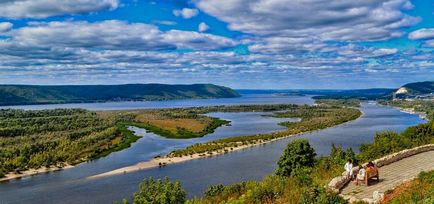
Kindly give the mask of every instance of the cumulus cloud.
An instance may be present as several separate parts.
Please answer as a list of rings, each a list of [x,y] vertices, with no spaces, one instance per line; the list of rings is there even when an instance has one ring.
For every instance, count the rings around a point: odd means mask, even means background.
[[[119,5],[119,0],[2,0],[0,3],[0,17],[15,19],[24,18],[44,18],[52,16],[57,16],[61,15],[74,14],[86,13],[110,9],[116,9]]]
[[[210,28],[205,22],[201,22],[198,26],[198,31],[200,32],[204,32],[210,29]]]
[[[92,23],[84,21],[37,23],[32,23],[28,26],[13,30],[7,33],[12,39],[0,43],[0,49],[2,46],[4,52],[22,50],[42,50],[58,48],[105,49],[112,50],[170,50],[181,49],[204,50],[222,49],[236,46],[236,42],[227,38],[210,34],[204,34],[196,32],[172,30],[165,32],[160,31],[156,26],[140,23],[130,23],[123,21],[112,20]]]
[[[178,17],[180,16],[184,18],[185,19],[189,19],[194,17],[199,14],[199,11],[196,9],[186,8],[184,8],[180,10],[175,10],[174,9],[173,14]]]
[[[222,0],[218,1],[210,0],[194,0],[193,2],[203,11],[219,19],[228,23],[230,29],[265,36],[272,35],[292,37],[315,36],[323,40],[366,41],[386,40],[404,35],[399,29],[417,23],[420,19],[408,15],[402,12],[402,9],[411,9],[413,4],[408,0],[375,0],[353,1],[329,0],[304,0],[300,1],[286,0]]]
[[[430,39],[434,38],[434,28],[424,28],[411,32],[408,36],[408,38],[412,40],[421,40]]]
[[[0,33],[5,32],[11,29],[12,29],[13,25],[12,23],[8,22],[0,22]]]

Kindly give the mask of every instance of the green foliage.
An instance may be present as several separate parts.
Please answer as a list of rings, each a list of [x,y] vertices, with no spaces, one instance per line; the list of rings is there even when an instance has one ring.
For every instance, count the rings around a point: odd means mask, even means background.
[[[32,168],[55,166],[61,167],[66,163],[73,164],[107,155],[111,152],[115,151],[128,147],[131,142],[135,141],[138,137],[128,132],[126,127],[116,124],[116,120],[105,119],[101,118],[97,113],[79,109],[57,109],[53,110],[30,111],[18,110],[0,110],[0,171],[3,174],[14,171],[18,172]]]
[[[415,147],[427,144],[431,144],[434,143],[434,122],[430,122],[428,123],[422,124],[408,128],[404,132],[400,133],[393,132],[389,131],[377,133],[374,140],[373,144],[362,144],[360,148],[361,153],[360,158],[365,161],[374,159],[379,158],[388,154]]]
[[[291,176],[295,170],[303,171],[301,169],[308,167],[313,167],[316,154],[314,149],[312,148],[307,140],[302,140],[298,139],[293,141],[289,143],[277,163],[276,175],[285,176]]]
[[[128,126],[134,126],[148,130],[148,131],[167,138],[182,139],[184,139],[202,137],[205,135],[212,133],[219,127],[230,123],[230,121],[223,120],[216,118],[212,118],[211,117],[212,121],[203,131],[198,132],[194,132],[186,129],[187,128],[182,128],[178,127],[176,132],[175,133],[166,129],[160,128],[155,126],[148,123],[132,122],[127,123]]]
[[[209,196],[210,197],[215,196],[221,194],[222,194],[225,189],[225,186],[222,184],[216,184],[218,185],[213,185],[208,188],[204,193],[205,196]]]
[[[342,164],[336,165],[334,159],[330,157],[322,157],[317,159],[309,158],[309,162],[301,168],[297,167],[291,172],[291,176],[286,176],[274,175],[268,176],[261,181],[247,181],[226,186],[220,184],[215,186],[212,186],[207,189],[203,198],[198,198],[188,201],[189,204],[240,203],[256,203],[260,204],[265,203],[313,203],[317,204],[330,203],[347,203],[345,200],[336,194],[329,192],[323,187],[332,178],[342,172]],[[295,140],[289,144],[287,149],[300,149],[305,151],[292,152],[295,154],[310,155],[307,157],[312,157],[312,150],[309,144],[306,140]],[[325,169],[323,164],[327,161],[331,164],[330,169]],[[294,162],[298,162],[298,158],[294,158]],[[341,148],[335,148],[345,152]]]
[[[337,194],[329,192],[328,193],[324,187],[320,187],[316,185],[313,185],[305,190],[302,195],[300,203],[303,204],[344,204],[348,203],[346,200]]]
[[[355,166],[356,165],[358,164],[358,159],[356,156],[355,152],[350,148],[344,151],[342,147],[337,147],[333,144],[332,144],[330,156],[329,157],[330,161],[331,161],[336,164],[342,164],[346,163],[350,158]]]
[[[133,199],[133,204],[184,204],[186,201],[186,193],[182,188],[179,181],[173,183],[166,177],[163,182],[161,179],[154,180],[151,176],[150,178],[146,179],[140,184],[139,191],[134,194]]]
[[[358,99],[318,99],[317,101],[316,99],[316,104],[322,105],[324,106],[341,107],[360,107],[360,100]]]
[[[0,105],[13,105],[36,104],[59,103],[97,102],[127,100],[167,100],[180,99],[203,98],[218,98],[237,97],[241,95],[231,89],[226,87],[209,84],[177,85],[153,84],[127,84],[125,85],[104,85],[54,86],[11,85],[0,85]]]

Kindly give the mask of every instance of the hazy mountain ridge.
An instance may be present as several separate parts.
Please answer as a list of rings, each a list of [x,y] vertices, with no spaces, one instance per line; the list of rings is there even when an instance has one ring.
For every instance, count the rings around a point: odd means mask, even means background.
[[[111,101],[146,100],[163,100],[186,99],[224,98],[236,97],[241,96],[231,88],[210,84],[174,85],[160,84],[126,84],[122,85],[69,85],[49,86],[27,85],[0,85],[0,105],[16,105],[39,104],[62,103],[102,102]]]

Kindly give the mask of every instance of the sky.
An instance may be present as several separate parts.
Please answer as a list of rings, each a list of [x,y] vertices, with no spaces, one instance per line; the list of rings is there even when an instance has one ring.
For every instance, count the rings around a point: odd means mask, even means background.
[[[393,88],[410,82],[434,80],[434,1],[429,0],[230,0],[11,0],[0,0],[0,84],[38,84],[42,85],[77,84],[169,83],[174,84],[211,83],[242,89],[326,89]]]

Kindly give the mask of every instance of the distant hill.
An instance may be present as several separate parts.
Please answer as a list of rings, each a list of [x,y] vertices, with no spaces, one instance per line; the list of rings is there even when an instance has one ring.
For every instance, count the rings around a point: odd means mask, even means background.
[[[312,92],[312,94],[319,95],[312,98],[316,99],[355,99],[368,100],[372,100],[383,99],[389,97],[389,95],[391,99],[392,92],[396,90],[396,89],[379,88],[376,88],[372,89],[366,89],[344,90],[324,90],[321,92]]]
[[[429,95],[434,93],[434,81],[426,81],[424,82],[420,82],[410,83],[406,84],[401,87],[395,92],[395,96],[399,98],[407,98],[418,97],[422,97],[425,95]]]
[[[0,85],[0,105],[18,105],[41,104],[66,103],[98,102],[136,100],[163,100],[186,99],[226,98],[241,96],[235,91],[226,87],[209,84],[177,85],[155,84],[126,84],[124,85],[72,85],[50,86],[26,85]]]

